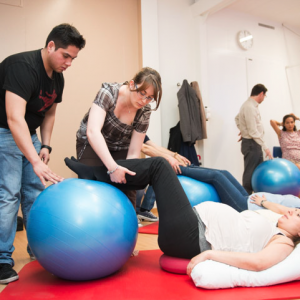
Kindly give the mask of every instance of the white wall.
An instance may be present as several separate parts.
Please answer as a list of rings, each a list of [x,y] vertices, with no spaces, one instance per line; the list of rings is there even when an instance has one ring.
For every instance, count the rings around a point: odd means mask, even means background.
[[[300,77],[300,33],[296,30],[291,27],[284,27],[283,28],[285,40],[285,43],[288,55],[288,65],[286,68],[286,73],[288,81],[289,90],[292,101],[293,111],[300,115],[300,84],[299,86]]]
[[[196,53],[198,48],[197,31],[195,24],[195,20],[192,16],[190,6],[194,1],[188,0],[162,0],[158,1],[159,43],[160,71],[163,79],[164,97],[162,104],[162,138],[163,146],[167,146],[169,138],[169,129],[175,126],[179,120],[179,116],[177,94],[178,90],[177,83],[181,83],[185,78],[190,82],[199,80],[198,72],[199,68],[197,64],[197,57]]]
[[[142,16],[143,56],[143,60],[151,61],[154,65],[158,65],[162,79],[163,89],[163,96],[161,106],[161,122],[152,122],[152,116],[150,125],[149,136],[153,133],[161,132],[161,144],[167,148],[169,137],[169,132],[170,128],[175,126],[179,120],[179,116],[177,94],[178,90],[177,83],[181,84],[184,79],[190,81],[199,81],[199,67],[197,54],[198,42],[196,19],[192,17],[190,6],[195,1],[191,0],[141,0],[142,12]],[[153,41],[154,37],[156,39],[154,46],[154,55],[152,47],[145,48],[144,41],[150,40]],[[156,41],[158,44],[158,56],[156,53]],[[143,18],[149,20],[148,22],[143,22]],[[155,23],[157,20],[157,27]]]
[[[205,142],[204,153],[205,166],[229,170],[237,179],[241,181],[243,169],[243,158],[240,152],[240,143],[237,143],[239,132],[235,125],[234,119],[244,101],[249,97],[252,87],[259,82],[263,84],[268,88],[267,99],[259,106],[265,130],[265,140],[270,149],[279,144],[277,137],[270,125],[270,119],[281,120],[284,114],[290,113],[293,108],[290,96],[285,69],[289,61],[283,28],[280,24],[265,20],[259,19],[250,15],[240,13],[229,9],[225,9],[209,17],[207,21],[207,37],[209,102],[212,117],[209,123],[209,139]],[[254,37],[253,47],[247,51],[241,49],[237,43],[237,32],[246,28]],[[259,26],[258,22],[273,26],[275,30]]]
[[[204,102],[211,110],[211,119],[207,122],[208,134],[208,139],[198,144],[196,149],[201,153],[204,166],[229,170],[241,182],[243,167],[243,159],[238,141],[238,130],[235,125],[234,118],[243,102],[247,99],[253,86],[258,83],[264,83],[268,89],[267,98],[260,106],[266,134],[266,141],[270,148],[278,144],[277,137],[269,124],[270,119],[281,119],[283,115],[292,112],[300,114],[299,108],[300,102],[292,99],[300,99],[300,91],[298,85],[300,74],[300,44],[299,37],[283,28],[281,24],[237,12],[229,9],[225,9],[207,18],[203,17],[193,17],[191,7],[194,1],[190,0],[155,0],[155,21],[157,14],[158,30],[154,33],[158,38],[158,50],[159,69],[162,76],[164,92],[161,107],[161,128],[155,124],[151,124],[157,131],[161,129],[162,145],[167,146],[170,128],[176,125],[179,119],[177,95],[178,90],[177,83],[185,79],[199,82]],[[248,51],[242,50],[237,43],[237,32],[244,29],[250,30],[254,37],[254,44],[252,49]],[[151,37],[152,23],[147,25],[149,30],[142,30],[143,38]],[[275,30],[258,26],[258,23],[274,26]],[[286,70],[286,65],[299,64],[295,67]],[[142,8],[144,3],[152,0],[142,0]],[[147,12],[142,10],[142,19]]]
[[[147,66],[153,68],[159,72],[160,72],[159,55],[159,44],[158,17],[157,0],[141,0],[141,16],[142,38],[142,61],[143,67]],[[148,129],[147,134],[151,140],[155,142],[156,144],[161,145],[162,141],[161,136],[161,105],[157,110],[152,112],[150,121],[150,125]]]

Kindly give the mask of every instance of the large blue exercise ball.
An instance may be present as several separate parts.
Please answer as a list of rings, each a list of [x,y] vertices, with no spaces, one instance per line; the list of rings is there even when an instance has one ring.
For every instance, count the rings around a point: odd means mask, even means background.
[[[221,202],[219,196],[214,187],[210,184],[202,182],[186,176],[180,175],[177,176],[191,204],[191,206],[194,206],[203,202],[206,201]]]
[[[279,158],[274,159],[265,161],[259,165],[257,167],[254,171],[251,181],[254,192],[267,192],[275,194],[283,194],[281,195],[289,194],[297,196],[300,194],[300,171],[295,164],[285,159]]]
[[[90,280],[107,276],[119,270],[130,257],[136,243],[138,225],[135,211],[129,200],[123,192],[108,184],[96,181],[77,179],[73,178],[53,185],[45,189],[38,197],[31,208],[27,225],[27,232],[29,244],[38,261],[46,270],[59,277],[70,280]]]

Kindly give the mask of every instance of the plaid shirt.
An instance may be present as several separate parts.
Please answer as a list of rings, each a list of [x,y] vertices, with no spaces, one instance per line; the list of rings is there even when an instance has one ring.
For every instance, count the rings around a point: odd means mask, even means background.
[[[133,130],[135,130],[140,133],[146,133],[149,125],[149,121],[151,113],[151,109],[150,105],[146,105],[141,109],[137,111],[136,115],[132,124],[130,125],[125,124],[119,121],[119,119],[114,115],[114,111],[120,88],[124,84],[116,83],[103,83],[101,88],[96,97],[93,103],[94,103],[106,111],[106,115],[103,127],[101,132],[107,144],[109,150],[114,151],[126,150],[129,148],[131,137]],[[90,109],[85,115],[83,119],[80,124],[80,127],[76,135],[79,140],[85,143],[89,143],[88,142],[86,133],[88,120]]]

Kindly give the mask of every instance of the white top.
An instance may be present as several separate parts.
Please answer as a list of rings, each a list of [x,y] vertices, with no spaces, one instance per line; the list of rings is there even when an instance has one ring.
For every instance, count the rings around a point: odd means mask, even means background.
[[[266,218],[270,221],[274,223],[277,223],[279,218],[282,217],[282,214],[279,214],[267,209],[262,209],[264,210],[256,210],[256,212],[260,214],[262,216]]]
[[[264,130],[258,106],[259,105],[254,99],[250,97],[241,107],[239,112],[235,119],[236,124],[240,131],[242,137],[248,139],[252,139],[264,149],[262,150],[268,149],[264,141]]]
[[[195,206],[196,209],[203,222],[206,226],[205,236],[207,240],[211,245],[213,250],[219,250],[235,252],[246,252],[255,253],[263,249],[274,235],[281,233],[274,222],[271,222],[256,212],[247,210],[240,213],[235,210],[231,207],[225,204],[207,201]]]

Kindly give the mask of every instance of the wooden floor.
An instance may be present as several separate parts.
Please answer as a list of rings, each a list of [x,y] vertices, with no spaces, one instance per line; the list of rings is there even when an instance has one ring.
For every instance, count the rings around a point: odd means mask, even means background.
[[[15,250],[13,254],[13,258],[15,262],[15,264],[14,269],[18,272],[22,269],[24,265],[30,262],[30,259],[26,249],[27,245],[27,239],[25,230],[16,233],[16,237],[14,242]],[[157,239],[157,235],[144,234],[140,234],[139,233],[137,242],[136,247],[135,249],[140,250],[148,250],[159,249],[158,246]],[[6,286],[7,285],[0,284],[0,294]],[[141,223],[144,225],[150,224],[152,223],[146,222]],[[152,212],[156,213],[155,211]]]

